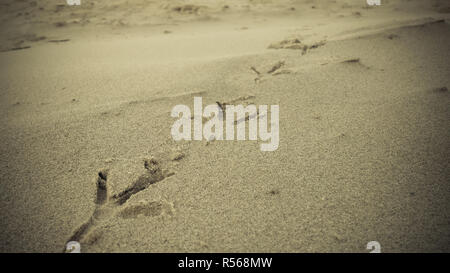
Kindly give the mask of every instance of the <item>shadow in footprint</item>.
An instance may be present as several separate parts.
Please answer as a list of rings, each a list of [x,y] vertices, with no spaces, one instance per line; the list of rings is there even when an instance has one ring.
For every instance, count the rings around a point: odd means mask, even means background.
[[[98,173],[98,177],[96,182],[97,188],[97,196],[95,202],[97,204],[103,204],[106,202],[107,198],[107,175],[108,173],[106,169],[105,171],[101,171]]]
[[[132,185],[128,187],[123,191],[118,194],[113,196],[113,198],[117,204],[121,205],[125,203],[131,196],[145,189],[152,184],[159,182],[165,178],[158,162],[154,159],[145,159],[144,162],[144,166],[147,172],[141,175]]]

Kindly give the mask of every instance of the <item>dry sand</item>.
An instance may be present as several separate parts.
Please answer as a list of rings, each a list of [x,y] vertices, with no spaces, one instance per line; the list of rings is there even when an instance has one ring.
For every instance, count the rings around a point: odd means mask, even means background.
[[[0,252],[62,252],[68,240],[79,240],[83,252],[366,252],[367,241],[379,241],[383,252],[450,252],[450,92],[450,4],[446,1],[383,1],[380,7],[368,7],[363,0],[329,1],[246,0],[220,1],[92,1],[82,0],[81,6],[67,6],[64,1],[21,1],[1,2],[0,103]],[[259,141],[173,141],[170,132],[173,121],[169,113],[176,104],[193,105],[193,96],[202,96],[204,105],[229,101],[280,106],[280,146],[275,152],[260,152]]]

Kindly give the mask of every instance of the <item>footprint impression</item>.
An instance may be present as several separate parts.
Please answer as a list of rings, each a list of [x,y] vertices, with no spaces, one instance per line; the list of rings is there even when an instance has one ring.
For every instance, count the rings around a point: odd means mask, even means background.
[[[164,214],[173,214],[173,207],[172,203],[165,201],[141,201],[134,204],[126,205],[126,202],[134,195],[146,189],[151,185],[161,181],[168,177],[173,175],[174,173],[166,170],[162,170],[159,162],[155,158],[144,159],[145,172],[141,175],[129,186],[123,190],[111,196],[108,183],[108,169],[99,171],[95,181],[97,190],[95,200],[96,207],[91,217],[87,221],[77,228],[67,242],[75,241],[84,244],[92,245],[101,237],[102,231],[100,226],[113,217],[117,216],[126,219],[135,218],[140,215],[152,217],[158,216]]]

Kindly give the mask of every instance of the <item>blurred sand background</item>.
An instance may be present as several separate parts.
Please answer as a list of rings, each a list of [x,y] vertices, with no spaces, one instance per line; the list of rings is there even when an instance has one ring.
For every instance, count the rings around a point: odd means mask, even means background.
[[[68,6],[65,1],[16,1],[1,1],[0,96],[0,252],[63,252],[67,241],[80,240],[82,252],[366,252],[367,241],[379,241],[383,252],[450,252],[450,246],[450,76],[450,1],[381,0],[382,6],[369,7],[364,0],[315,0],[147,1],[139,0],[81,1],[81,6]],[[169,113],[176,104],[193,105],[193,96],[202,96],[204,105],[222,102],[280,105],[280,146],[275,152],[260,152],[259,141],[173,141],[170,132],[173,121]]]

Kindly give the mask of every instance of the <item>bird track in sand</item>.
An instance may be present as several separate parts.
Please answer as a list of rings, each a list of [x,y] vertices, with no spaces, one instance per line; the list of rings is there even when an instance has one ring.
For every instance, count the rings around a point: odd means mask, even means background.
[[[102,232],[101,227],[106,221],[116,216],[126,219],[134,218],[140,215],[153,217],[161,215],[164,213],[172,214],[174,209],[172,203],[163,200],[155,201],[141,201],[136,204],[125,205],[127,201],[134,195],[146,189],[151,185],[161,181],[175,174],[167,170],[162,170],[159,161],[153,158],[143,160],[144,164],[145,172],[138,177],[132,184],[120,192],[109,197],[108,173],[108,169],[100,170],[95,181],[97,190],[95,200],[96,207],[92,215],[87,221],[77,228],[67,242],[74,241],[85,244],[91,245],[97,241],[101,236]]]
[[[267,75],[275,76],[283,74],[289,74],[293,72],[292,70],[288,69],[280,69],[283,68],[285,65],[285,61],[278,61],[278,62],[271,66],[271,67],[267,72],[263,73],[258,70],[253,66],[250,67],[250,68],[257,76],[258,77],[254,78],[254,82],[257,84],[258,83]]]

